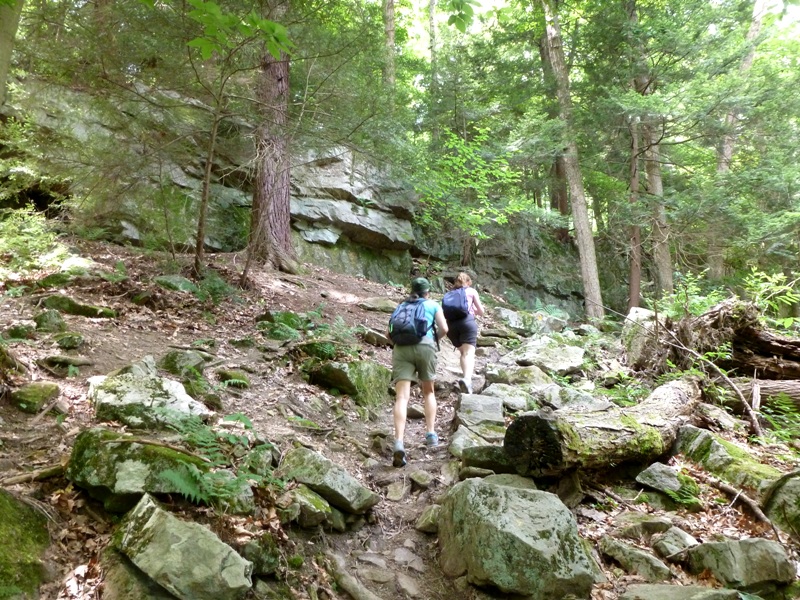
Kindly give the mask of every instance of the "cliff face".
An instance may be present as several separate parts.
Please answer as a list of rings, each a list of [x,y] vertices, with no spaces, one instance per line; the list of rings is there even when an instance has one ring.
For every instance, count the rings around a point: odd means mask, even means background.
[[[163,248],[192,249],[193,245],[208,142],[202,119],[203,107],[198,101],[136,85],[135,92],[146,101],[100,99],[85,92],[27,80],[25,90],[7,110],[60,140],[46,160],[68,182],[75,209],[94,227],[102,227],[113,240]],[[429,233],[413,224],[418,199],[414,191],[399,184],[347,147],[335,147],[322,151],[295,150],[291,168],[291,215],[296,250],[302,261],[325,265],[341,272],[383,282],[406,283],[415,259],[440,288],[462,268],[463,240],[445,232]],[[575,316],[582,314],[582,297],[577,255],[573,247],[555,242],[548,230],[521,216],[472,247],[469,268],[481,288],[501,293],[520,305],[532,308],[555,306]],[[251,199],[252,126],[242,121],[230,122],[215,147],[207,232],[204,242],[209,251],[237,251],[246,247]],[[85,165],[83,169],[61,170],[64,164]],[[182,140],[182,144],[159,144],[159,140]]]

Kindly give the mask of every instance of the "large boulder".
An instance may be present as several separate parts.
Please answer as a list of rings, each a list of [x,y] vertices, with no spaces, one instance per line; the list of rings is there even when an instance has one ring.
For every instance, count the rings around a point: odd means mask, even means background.
[[[357,514],[362,514],[379,502],[380,497],[362,484],[341,467],[335,464],[317,452],[302,447],[293,449],[287,453],[276,475],[282,477],[293,479],[307,486],[335,507],[348,513]]]
[[[646,367],[659,356],[662,345],[659,340],[659,331],[665,327],[667,319],[662,315],[657,315],[653,311],[635,306],[629,311],[624,324],[622,334],[622,340],[627,353],[627,361],[630,368],[641,369]]]
[[[469,479],[454,486],[448,493],[441,506],[438,525],[442,571],[451,578],[466,575],[468,582],[481,586],[494,586],[504,593],[524,595],[532,600],[546,600],[565,597],[571,594],[578,598],[588,598],[595,578],[593,563],[579,534],[574,516],[555,495],[537,490],[498,485],[478,479]]]
[[[124,554],[142,571],[158,584],[181,600],[239,600],[252,586],[251,576],[252,565],[216,536],[212,531],[197,523],[184,522],[158,506],[151,496],[145,495],[131,512],[127,514],[113,538],[115,547]]]
[[[354,361],[350,362],[324,362],[310,368],[309,376],[311,382],[329,389],[335,388],[341,392],[352,396],[356,404],[369,408],[383,405],[388,399],[388,391],[391,380],[391,371],[378,363],[370,361]]]
[[[771,591],[776,587],[787,584],[795,580],[795,568],[782,545],[775,541],[757,538],[704,543],[692,547],[687,551],[689,567],[692,573],[699,573],[707,570],[719,581],[727,587],[758,593],[762,591]]]
[[[501,365],[528,367],[535,366],[552,375],[563,376],[577,372],[582,368],[585,350],[577,346],[564,345],[547,336],[539,336],[528,340],[518,348],[507,354],[499,361]]]
[[[100,421],[117,421],[136,428],[155,428],[179,427],[181,423],[193,418],[207,419],[214,414],[202,404],[189,396],[181,383],[165,378],[124,373],[111,377],[97,376],[89,379],[89,388],[87,396],[94,404],[96,418]]]
[[[181,474],[190,479],[188,471],[193,468],[201,472],[208,471],[208,465],[198,458],[160,445],[141,443],[130,443],[132,439],[105,428],[94,428],[83,431],[76,438],[65,475],[77,486],[84,489],[93,497],[103,502],[106,509],[112,512],[124,512],[132,508],[145,493],[159,494],[178,493],[184,491],[165,472]]]

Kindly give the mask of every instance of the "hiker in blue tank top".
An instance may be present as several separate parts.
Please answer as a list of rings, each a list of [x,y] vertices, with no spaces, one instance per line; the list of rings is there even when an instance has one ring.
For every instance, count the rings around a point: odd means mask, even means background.
[[[437,405],[434,390],[434,384],[436,373],[438,340],[447,335],[448,327],[441,308],[437,302],[428,299],[430,284],[426,278],[415,278],[411,284],[411,295],[399,306],[390,319],[389,336],[394,342],[392,357],[392,381],[395,385],[396,397],[393,413],[394,420],[395,438],[393,453],[393,466],[402,468],[406,463],[406,454],[404,446],[404,435],[412,381],[419,380],[422,392],[426,426],[425,440],[428,447],[437,447],[439,442],[435,429]],[[424,323],[417,323],[418,329],[405,327],[401,321],[420,319],[424,313]],[[417,313],[416,308],[421,304],[425,311]]]
[[[478,327],[475,317],[484,315],[484,310],[477,291],[471,287],[472,281],[468,273],[462,272],[454,279],[453,290],[463,289],[466,300],[466,316],[452,320],[448,317],[449,330],[446,336],[460,352],[460,364],[462,371],[462,377],[457,382],[462,393],[473,394],[472,378],[473,378],[477,340]]]

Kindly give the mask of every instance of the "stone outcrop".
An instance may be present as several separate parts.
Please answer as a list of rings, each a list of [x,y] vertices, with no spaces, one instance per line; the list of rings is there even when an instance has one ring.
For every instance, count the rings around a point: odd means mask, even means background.
[[[492,586],[505,593],[520,594],[535,600],[559,598],[572,594],[577,598],[588,598],[594,579],[593,565],[578,534],[574,517],[555,495],[542,491],[497,485],[479,479],[470,479],[453,486],[442,503],[438,525],[442,569],[450,578],[466,575],[468,582],[481,586]]]
[[[251,587],[252,563],[244,559],[208,529],[200,524],[185,522],[162,509],[149,495],[145,495],[132,511],[128,513],[115,534],[114,542],[118,550],[124,554],[151,579],[181,600],[239,600]]]

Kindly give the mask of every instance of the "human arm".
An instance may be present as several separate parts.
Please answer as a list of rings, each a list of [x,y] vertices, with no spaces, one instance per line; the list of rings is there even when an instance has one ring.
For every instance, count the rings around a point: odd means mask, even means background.
[[[484,308],[481,302],[477,291],[474,291],[472,298],[472,303],[475,316],[484,316],[485,312]]]
[[[448,326],[441,307],[437,306],[437,309],[434,316],[435,320],[436,329],[437,337],[440,340],[445,337],[448,331]]]

